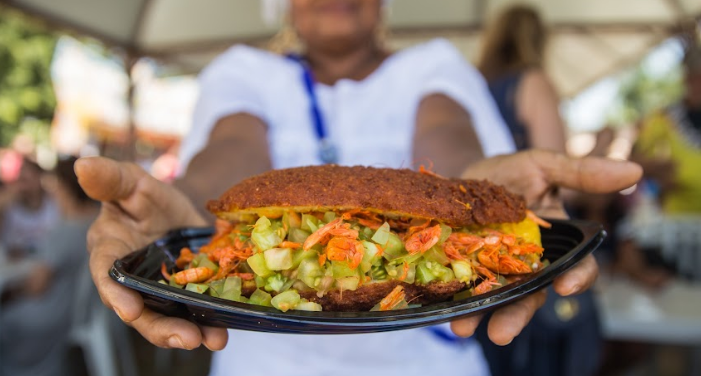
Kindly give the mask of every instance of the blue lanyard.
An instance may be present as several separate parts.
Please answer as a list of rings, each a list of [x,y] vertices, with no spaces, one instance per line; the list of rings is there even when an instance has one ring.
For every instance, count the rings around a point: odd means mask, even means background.
[[[310,113],[319,145],[319,151],[318,158],[325,164],[333,164],[338,162],[338,153],[336,148],[330,141],[326,132],[325,124],[319,107],[318,100],[314,86],[315,82],[311,70],[301,56],[293,54],[289,54],[287,58],[300,64],[303,69],[302,79],[310,102]]]

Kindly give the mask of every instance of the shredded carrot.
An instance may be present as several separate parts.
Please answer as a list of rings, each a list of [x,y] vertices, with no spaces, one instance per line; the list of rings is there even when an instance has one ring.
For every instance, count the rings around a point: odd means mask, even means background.
[[[460,191],[464,193],[467,193],[467,191],[465,187],[461,184],[459,186]]]
[[[399,278],[400,281],[404,281],[407,278],[409,270],[410,270],[410,266],[408,262],[404,262],[402,275]]]
[[[163,262],[161,266],[161,272],[164,278],[168,281],[170,281],[171,277],[171,275],[168,271],[165,262]]]
[[[553,226],[550,223],[537,216],[534,212],[533,212],[529,210],[528,209],[526,213],[528,218],[532,220],[537,224],[542,227],[546,228],[550,228]]]

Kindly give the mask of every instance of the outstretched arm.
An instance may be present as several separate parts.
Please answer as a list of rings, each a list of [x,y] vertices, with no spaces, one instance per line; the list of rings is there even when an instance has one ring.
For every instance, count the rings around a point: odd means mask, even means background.
[[[590,193],[602,193],[615,192],[635,184],[642,175],[642,169],[634,163],[591,157],[580,159],[571,158],[564,155],[542,150],[532,150],[511,155],[492,158],[471,165],[463,174],[463,178],[476,179],[487,179],[525,197],[529,208],[542,216],[565,217],[560,200],[556,196],[556,191],[559,186]],[[537,309],[544,303],[545,295],[542,291],[496,311],[489,322],[488,331],[490,339],[497,344],[504,345],[510,343],[530,320]],[[599,268],[591,255],[554,281],[554,290],[562,296],[577,294],[589,288],[595,281]],[[452,322],[452,329],[457,335],[466,336],[472,335],[481,317],[472,317]]]

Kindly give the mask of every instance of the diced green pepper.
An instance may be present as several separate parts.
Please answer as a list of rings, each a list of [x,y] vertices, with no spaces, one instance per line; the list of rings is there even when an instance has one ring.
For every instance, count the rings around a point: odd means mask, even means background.
[[[359,284],[360,278],[357,276],[348,276],[350,277],[345,277],[337,279],[336,279],[335,283],[337,288],[342,291],[346,290],[350,290],[351,291],[356,290]]]
[[[303,281],[305,284],[311,288],[315,288],[318,287],[321,279],[324,275],[323,271],[317,260],[310,258],[306,259],[303,259],[300,264],[298,270],[297,278]]]
[[[380,260],[379,252],[379,248],[373,243],[368,241],[362,241],[361,243],[363,244],[364,250],[363,258],[360,265],[362,273],[368,272],[371,268],[373,264]]]
[[[282,221],[283,225],[287,225],[289,230],[294,229],[299,229],[301,226],[301,218],[299,214],[295,212],[287,211],[286,210],[283,214]]]
[[[410,263],[405,276],[404,273],[405,263],[400,263],[396,264],[393,262],[385,264],[385,268],[389,277],[393,279],[397,279],[410,284],[414,283],[416,275],[416,265]]]
[[[442,265],[436,262],[427,261],[425,264],[429,267],[433,275],[434,275],[438,278],[443,282],[449,282],[456,278],[451,268]]]
[[[403,243],[399,236],[395,234],[390,232],[388,235],[388,240],[383,249],[384,250],[383,255],[384,258],[390,261],[408,254],[405,250]]]
[[[310,235],[310,232],[297,228],[291,228],[289,232],[288,239],[290,241],[302,244]]]
[[[205,284],[193,283],[188,283],[185,287],[186,290],[194,292],[201,294],[205,293],[209,287]]]
[[[467,283],[471,282],[472,276],[472,268],[470,264],[466,261],[462,260],[456,260],[451,262],[451,266],[455,276],[459,281]]]
[[[272,297],[271,294],[257,288],[251,295],[248,301],[250,304],[254,304],[256,305],[272,307],[271,301]]]
[[[181,289],[185,286],[176,283],[174,278],[171,277],[171,278],[168,284],[173,287],[179,288]]]
[[[439,224],[441,229],[441,234],[439,238],[438,245],[442,245],[448,238],[451,235],[452,231],[451,227],[448,226],[443,224]]]
[[[225,281],[224,279],[221,279],[213,281],[209,284],[209,288],[210,287],[208,292],[211,296],[220,297],[224,290],[224,285]]]
[[[322,306],[319,304],[314,302],[308,301],[303,301],[299,303],[298,303],[294,309],[296,310],[307,311],[322,311]]]
[[[267,250],[263,253],[265,260],[266,266],[271,270],[287,270],[293,267],[292,250],[288,248],[272,248]]]
[[[271,299],[271,303],[275,308],[284,312],[288,310],[293,309],[300,303],[301,299],[299,293],[295,290],[288,290],[277,295]]]
[[[193,265],[196,265],[196,267],[206,267],[212,270],[216,273],[217,272],[219,268],[217,264],[213,262],[209,259],[207,254],[201,253],[196,255],[193,259]]]
[[[281,243],[283,238],[279,234],[279,230],[282,226],[277,227],[273,226],[272,222],[266,217],[262,215],[256,222],[253,230],[251,236],[252,241],[261,252],[275,247]]]
[[[257,253],[247,258],[247,263],[251,268],[255,274],[261,277],[266,277],[274,273],[266,266],[265,258],[263,253]]]
[[[387,243],[389,239],[390,229],[390,225],[386,222],[385,222],[380,226],[372,237],[371,240],[376,243],[379,244],[384,247]]]
[[[429,267],[426,262],[421,262],[417,265],[416,274],[416,278],[418,283],[423,285],[427,284],[437,278],[433,273]]]
[[[283,287],[288,281],[288,279],[279,273],[275,273],[266,279],[266,283],[264,287],[266,291],[274,291],[279,292],[283,291]]]
[[[306,251],[301,249],[295,250],[292,253],[292,268],[298,268],[301,262],[305,259],[314,259],[314,261],[318,263],[318,257],[319,255],[316,249],[312,248]]]
[[[334,279],[336,279],[353,276],[355,277],[359,276],[358,268],[351,268],[348,263],[349,262],[343,261],[332,261],[331,263],[332,275]]]
[[[450,260],[440,246],[435,245],[427,250],[423,255],[426,260],[430,261],[435,262],[441,265],[446,265],[450,264]]]
[[[315,217],[311,215],[307,214],[303,214],[302,217],[301,229],[307,231],[311,233],[317,231],[320,226],[319,220]]]
[[[323,216],[323,221],[326,223],[328,223],[336,219],[336,213],[331,211],[327,211],[329,212],[325,212]]]

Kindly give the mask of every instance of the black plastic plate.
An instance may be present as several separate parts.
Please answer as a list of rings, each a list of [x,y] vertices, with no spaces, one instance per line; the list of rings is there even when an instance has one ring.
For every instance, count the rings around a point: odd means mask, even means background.
[[[514,301],[547,286],[557,277],[597,248],[605,236],[602,226],[593,222],[572,220],[547,220],[553,224],[552,229],[542,229],[542,239],[545,256],[552,263],[548,267],[521,280],[485,294],[460,300],[433,304],[417,308],[383,312],[315,312],[295,311],[281,312],[272,308],[234,302],[175,288],[156,282],[161,278],[160,268],[163,261],[171,268],[183,247],[189,247],[194,251],[208,242],[213,232],[213,228],[189,228],[172,231],[148,246],[116,261],[110,271],[110,276],[119,283],[140,292],[144,298],[146,306],[165,315],[185,318],[204,325],[265,332],[311,334],[352,334],[397,330],[432,325],[484,312]]]

